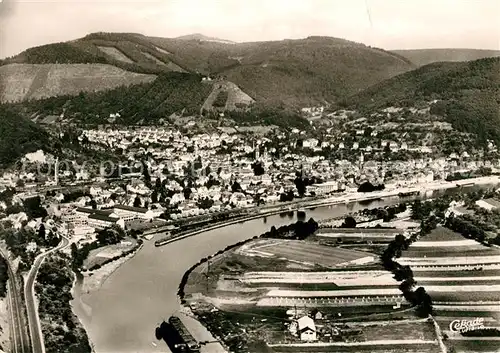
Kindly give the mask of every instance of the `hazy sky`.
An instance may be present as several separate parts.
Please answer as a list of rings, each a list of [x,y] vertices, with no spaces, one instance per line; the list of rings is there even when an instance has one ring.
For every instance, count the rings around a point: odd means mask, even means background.
[[[144,1],[116,0],[4,0],[0,5],[0,58],[13,55],[31,46],[75,39],[95,31],[118,32],[136,32],[148,35],[172,37],[193,33],[199,33],[240,42],[245,41],[276,40],[287,38],[302,38],[311,35],[324,35],[344,38],[387,49],[454,47],[469,48],[500,49],[500,0],[245,0],[148,0]]]

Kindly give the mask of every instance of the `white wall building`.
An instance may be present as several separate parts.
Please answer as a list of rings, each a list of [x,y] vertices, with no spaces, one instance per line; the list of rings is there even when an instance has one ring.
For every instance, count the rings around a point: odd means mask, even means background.
[[[301,340],[302,341],[310,342],[312,341],[316,341],[317,339],[316,328],[314,322],[314,320],[308,316],[303,316],[297,320],[298,324],[298,333]]]

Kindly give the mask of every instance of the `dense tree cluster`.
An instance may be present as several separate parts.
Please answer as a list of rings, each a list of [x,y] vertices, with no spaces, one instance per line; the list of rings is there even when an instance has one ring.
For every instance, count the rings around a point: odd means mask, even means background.
[[[397,205],[382,207],[370,209],[368,208],[361,211],[362,214],[371,218],[372,219],[381,219],[385,222],[388,222],[392,220],[396,217],[396,214],[401,213],[406,211],[407,209],[406,203],[401,203]]]
[[[254,107],[248,110],[235,110],[226,113],[226,116],[230,118],[240,125],[262,125],[266,126],[273,125],[284,128],[291,128],[310,129],[310,125],[306,119],[305,119],[297,113],[291,111],[269,107]]]
[[[297,193],[298,193],[300,197],[303,197],[307,190],[307,186],[314,185],[312,184],[322,183],[323,181],[322,179],[315,177],[311,177],[311,178],[303,176],[301,171],[297,171],[296,174],[296,178],[294,179],[294,183],[297,189]]]
[[[42,128],[19,114],[13,109],[9,108],[5,105],[0,105],[0,167],[4,167],[9,165],[25,154],[40,149],[47,151],[51,151],[53,146],[51,144],[49,134]]]
[[[400,264],[394,260],[401,257],[403,251],[408,249],[411,243],[417,240],[417,236],[423,236],[430,231],[429,227],[423,227],[426,231],[422,230],[419,235],[415,234],[409,238],[406,238],[401,234],[396,235],[395,239],[391,241],[386,249],[381,256],[381,262],[385,269],[393,273],[395,279],[400,283],[399,288],[402,292],[405,299],[413,305],[417,306],[418,312],[421,316],[426,317],[433,312],[432,299],[422,286],[414,289],[417,283],[414,278],[410,266]]]
[[[19,62],[35,64],[50,64],[57,63],[61,64],[80,63],[107,63],[106,57],[102,56],[96,55],[80,49],[76,46],[69,43],[54,43],[52,44],[44,45],[30,48],[20,54],[19,56],[6,60],[6,63],[15,62]]]
[[[8,265],[6,259],[2,256],[0,256],[0,298],[4,298],[6,295],[7,288],[8,272]]]
[[[206,198],[202,198],[197,201],[196,204],[200,209],[209,209],[213,206],[214,202],[213,199],[212,199],[208,197],[204,197]]]
[[[71,271],[69,265],[69,259],[64,255],[60,253],[54,255],[50,255],[40,267],[37,277],[36,292],[39,299],[39,303],[38,308],[42,325],[42,329],[46,351],[50,353],[91,353],[91,348],[85,331],[72,311],[70,303],[72,299],[71,290],[74,275]]]
[[[306,238],[316,232],[318,228],[318,224],[312,217],[306,222],[300,221],[287,225],[282,226],[278,228],[274,226],[271,227],[271,230],[261,235],[261,237],[266,238],[292,239],[302,240]]]
[[[370,192],[384,190],[385,187],[384,184],[377,185],[373,185],[372,183],[367,181],[367,182],[362,183],[358,188],[358,192]]]
[[[347,216],[341,225],[341,228],[355,228],[357,224],[357,223],[354,217],[350,216]]]
[[[483,225],[478,225],[476,221],[470,217],[464,215],[456,217],[455,216],[451,216],[446,219],[445,226],[450,229],[462,235],[467,238],[475,240],[482,243],[487,239],[486,233],[482,226]]]
[[[78,271],[82,268],[85,260],[88,256],[91,251],[103,246],[116,244],[123,240],[125,236],[125,231],[116,225],[115,227],[107,228],[102,230],[98,232],[96,241],[90,243],[86,243],[79,249],[75,243],[71,243],[71,250],[72,266],[73,270]]]
[[[294,197],[294,193],[293,190],[288,190],[287,192],[283,193],[280,194],[279,200],[282,202],[286,202],[293,201]]]
[[[212,86],[202,84],[200,75],[171,72],[159,75],[153,82],[129,86],[125,86],[101,92],[82,92],[76,96],[60,96],[23,103],[23,107],[30,112],[36,112],[46,115],[59,115],[64,111],[65,117],[71,117],[82,123],[91,124],[107,124],[110,114],[120,113],[120,117],[116,120],[116,124],[136,124],[141,121],[145,124],[156,123],[161,119],[166,119],[173,113],[184,111],[188,114],[198,114],[201,106],[210,92]]]
[[[223,90],[222,90],[220,91],[219,91],[212,105],[216,108],[224,108],[226,104],[228,97],[228,92]]]
[[[265,172],[265,170],[262,162],[258,161],[257,161],[253,163],[252,164],[251,166],[255,176],[259,176],[264,174]]]
[[[422,220],[427,218],[432,215],[444,218],[444,213],[448,208],[451,201],[451,198],[447,196],[444,196],[433,200],[423,201],[419,200],[415,200],[411,205],[411,218],[415,220]]]
[[[41,200],[40,196],[34,196],[36,197],[26,198],[23,202],[24,210],[26,213],[29,219],[38,218],[43,218],[47,216],[47,212],[45,208],[41,205]]]
[[[53,247],[57,245],[60,240],[51,229],[47,231],[42,224],[43,232],[37,231],[27,227],[23,227],[18,230],[8,227],[6,229],[0,230],[0,238],[4,240],[8,248],[14,256],[20,258],[19,268],[22,270],[26,270],[30,268],[36,256],[39,251],[38,247]],[[37,245],[37,249],[34,251],[27,251],[27,247],[29,243],[33,243]]]

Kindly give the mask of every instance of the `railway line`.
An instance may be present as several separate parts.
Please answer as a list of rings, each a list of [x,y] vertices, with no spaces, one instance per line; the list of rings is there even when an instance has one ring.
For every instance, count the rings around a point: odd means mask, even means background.
[[[31,349],[30,340],[26,329],[27,327],[24,315],[24,307],[21,299],[22,297],[19,287],[8,256],[4,250],[0,248],[0,255],[6,259],[8,266],[8,274],[9,278],[8,283],[7,298],[9,309],[9,317],[11,341],[11,352],[16,353],[30,353]]]

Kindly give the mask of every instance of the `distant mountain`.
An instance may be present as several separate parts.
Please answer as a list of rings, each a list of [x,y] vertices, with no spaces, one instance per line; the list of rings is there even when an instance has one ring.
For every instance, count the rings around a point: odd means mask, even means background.
[[[431,113],[445,117],[457,130],[477,135],[481,140],[492,139],[500,143],[500,57],[482,59],[466,62],[443,62],[430,64],[392,78],[377,84],[359,93],[352,96],[344,102],[344,106],[357,108],[366,111],[383,108],[390,106],[407,107],[415,106],[425,102],[437,101],[431,108]]]
[[[276,106],[284,105],[294,107],[336,101],[386,79],[414,68],[413,64],[407,59],[397,54],[342,39],[327,37],[310,37],[305,39],[247,43],[232,43],[198,34],[174,38],[147,37],[139,34],[129,33],[94,33],[74,41],[52,44],[31,48],[11,58],[6,59],[1,64],[17,63],[24,64],[109,64],[130,72],[156,75],[174,71],[200,73],[200,74],[223,77],[243,90],[245,94],[260,103]],[[101,85],[97,82],[88,86],[89,90],[97,90],[109,89],[108,85]],[[74,94],[66,87],[61,87],[55,94]],[[60,78],[65,79],[64,73]]]
[[[173,39],[184,40],[193,40],[211,42],[216,42],[229,44],[233,44],[237,43],[229,40],[206,36],[202,34],[198,33],[194,33],[196,34],[192,34],[176,37]]]
[[[426,49],[404,50],[393,50],[392,52],[396,53],[406,58],[418,66],[421,66],[436,62],[450,61],[454,62],[459,61],[469,61],[491,57],[500,57],[500,50],[463,49],[455,49]]]
[[[301,106],[335,101],[340,97],[356,92],[392,76],[415,68],[407,59],[396,54],[342,39],[327,37],[310,37],[305,39],[231,44],[212,42],[186,41],[175,39],[148,37],[151,42],[173,54],[181,62],[193,70],[206,74],[222,75],[239,86],[248,94],[258,101],[274,104],[284,104],[290,106]]]

